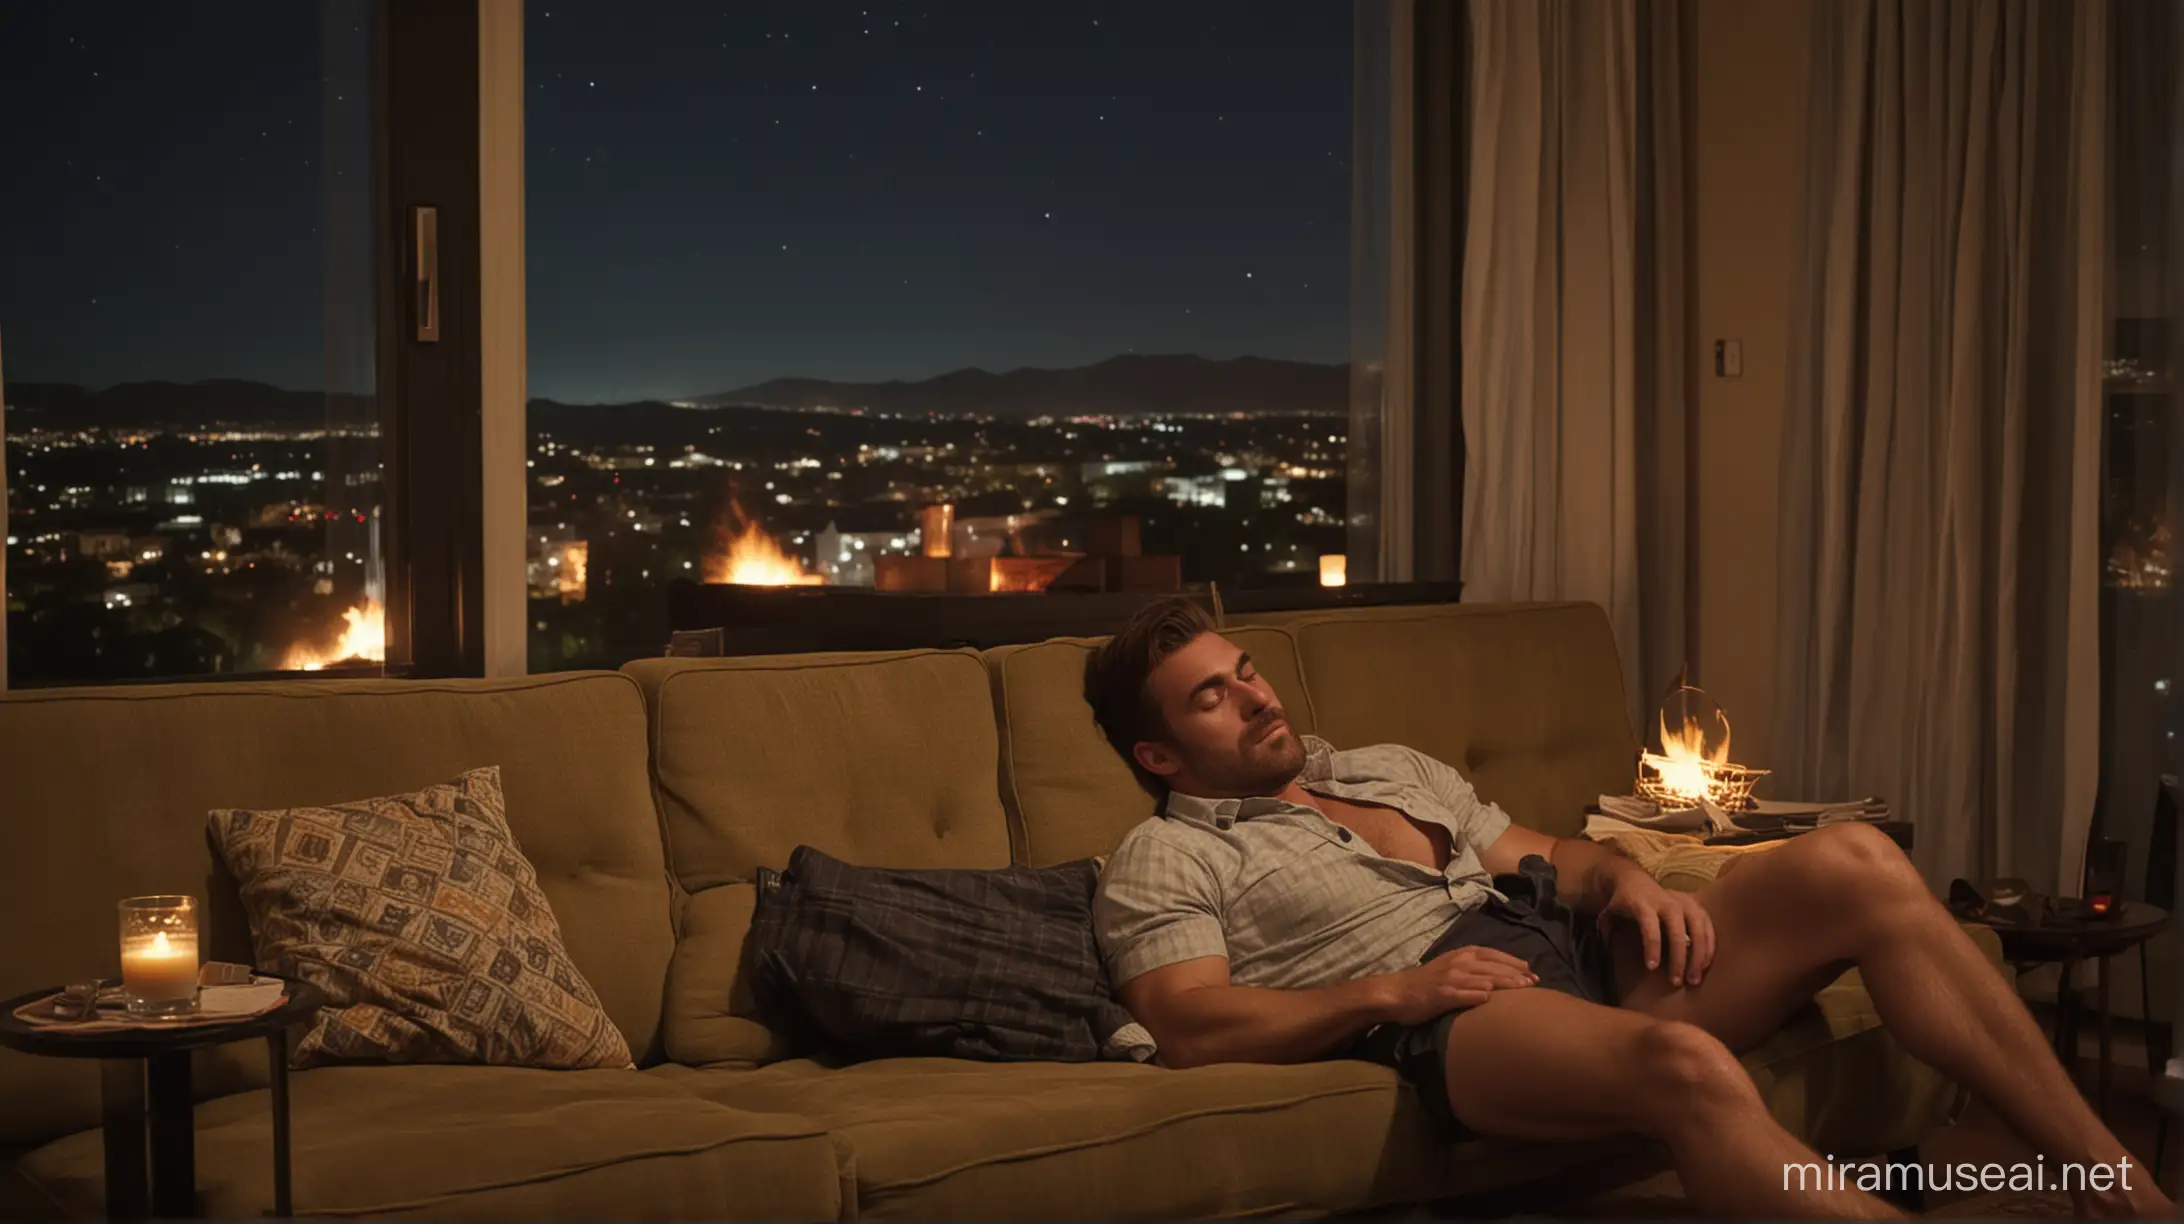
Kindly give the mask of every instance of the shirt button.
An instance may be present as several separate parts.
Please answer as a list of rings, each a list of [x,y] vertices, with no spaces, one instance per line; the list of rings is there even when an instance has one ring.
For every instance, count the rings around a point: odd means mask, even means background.
[[[1352,831],[1348,828],[1338,828],[1338,835],[1341,841],[1346,843],[1351,841],[1353,836]]]

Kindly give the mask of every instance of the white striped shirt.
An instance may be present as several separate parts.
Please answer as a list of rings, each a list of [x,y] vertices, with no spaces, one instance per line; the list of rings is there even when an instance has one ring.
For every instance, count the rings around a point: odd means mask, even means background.
[[[1171,792],[1163,813],[1130,830],[1104,867],[1094,908],[1096,934],[1114,986],[1168,963],[1226,955],[1232,984],[1302,990],[1411,967],[1453,921],[1494,894],[1480,856],[1510,825],[1500,808],[1482,801],[1456,770],[1413,749],[1391,744],[1341,751],[1307,735],[1305,766],[1297,781],[1314,794],[1387,806],[1449,830],[1452,854],[1445,871],[1386,856],[1314,808],[1274,798],[1208,799]]]

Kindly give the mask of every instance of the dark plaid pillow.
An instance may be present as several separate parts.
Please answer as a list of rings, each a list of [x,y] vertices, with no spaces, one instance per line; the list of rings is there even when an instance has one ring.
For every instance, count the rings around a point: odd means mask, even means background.
[[[1132,1017],[1111,997],[1093,935],[1091,906],[1099,869],[1094,859],[1045,868],[907,870],[857,867],[801,845],[781,874],[763,870],[744,968],[763,1018],[805,1051],[857,1060],[918,1055],[1000,1060],[1090,1061]]]

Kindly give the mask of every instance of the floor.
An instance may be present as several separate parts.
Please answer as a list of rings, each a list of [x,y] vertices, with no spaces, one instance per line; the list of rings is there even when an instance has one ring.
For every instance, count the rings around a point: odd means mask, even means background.
[[[2117,1023],[2108,1123],[2142,1168],[2151,1169],[2162,1112],[2152,1099],[2143,1042],[2131,1025]],[[1933,1136],[1919,1155],[1928,1166],[1999,1163],[2005,1166],[2034,1159],[2034,1153],[1992,1114],[1975,1103],[1957,1124]],[[1671,1218],[1689,1215],[1674,1173],[1663,1173],[1614,1189],[1571,1209],[1558,1209],[1555,1214],[1586,1218]],[[1924,1203],[1928,1214],[1944,1217],[1995,1218],[2057,1218],[2071,1215],[2067,1195],[1995,1194],[1936,1192]],[[2181,1128],[2173,1127],[2165,1153],[2165,1181],[2173,1187],[2178,1173]],[[2080,1082],[2091,1089],[2098,1069],[2089,1040],[2079,1064]]]
[[[2119,1022],[2107,1123],[2144,1169],[2152,1169],[2162,1112],[2151,1097],[2151,1081],[2146,1070],[2143,1043],[2131,1026]],[[2033,1159],[2031,1150],[1986,1109],[1975,1104],[1958,1124],[1934,1136],[1921,1158],[1932,1164],[1963,1161],[2007,1163]],[[2178,1129],[2172,1125],[2162,1171],[2165,1183],[2174,1185],[2179,1158]],[[2079,1060],[2080,1082],[2091,1088],[2095,1081],[2097,1064],[2090,1055]],[[1929,1208],[1941,1208],[1964,1195],[1936,1196]]]

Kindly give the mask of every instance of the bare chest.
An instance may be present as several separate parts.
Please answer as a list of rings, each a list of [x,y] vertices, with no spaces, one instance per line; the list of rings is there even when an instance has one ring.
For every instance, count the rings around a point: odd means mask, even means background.
[[[1384,857],[1409,861],[1436,871],[1444,871],[1453,855],[1450,833],[1439,824],[1414,819],[1398,809],[1381,805],[1356,802],[1315,794],[1312,801],[1329,820],[1356,833]]]

